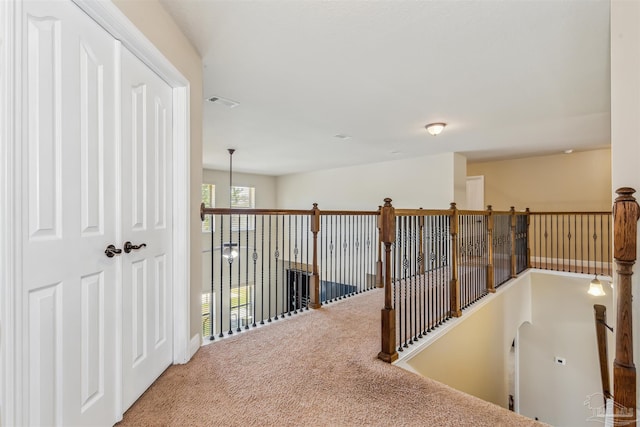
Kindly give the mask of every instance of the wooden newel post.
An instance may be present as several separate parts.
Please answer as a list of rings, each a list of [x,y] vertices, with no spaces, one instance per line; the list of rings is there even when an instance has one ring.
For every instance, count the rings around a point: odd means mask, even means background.
[[[488,212],[487,217],[487,247],[488,257],[487,272],[486,283],[487,291],[491,293],[495,293],[494,280],[493,251],[493,237],[494,219],[491,204],[486,207]]]
[[[395,240],[396,229],[395,220],[395,210],[391,204],[392,199],[386,198],[379,217],[379,226],[381,239],[384,245],[384,267],[385,271],[384,276],[384,292],[385,300],[381,315],[382,335],[381,333],[382,348],[378,356],[381,360],[390,363],[398,359],[398,355],[396,349],[396,339],[395,310],[392,297],[391,258],[391,248],[392,244]]]
[[[617,266],[617,303],[616,350],[614,364],[614,409],[615,421],[629,420],[629,426],[636,426],[636,372],[633,357],[632,316],[632,282],[633,266],[636,259],[637,237],[637,223],[640,216],[640,207],[633,196],[635,189],[624,187],[615,191],[619,195],[615,200],[613,211],[614,219],[614,256]]]
[[[379,217],[378,226],[378,242],[377,247],[378,257],[376,267],[376,288],[384,288],[383,264],[382,259],[383,245],[382,241],[381,220],[380,222],[382,206],[378,206],[378,219]]]
[[[511,243],[511,277],[513,278],[517,277],[516,260],[516,223],[517,219],[515,213],[515,207],[512,206],[510,209],[511,217],[510,237]]]
[[[452,267],[450,285],[450,312],[452,317],[459,317],[462,315],[461,306],[460,284],[458,277],[458,211],[455,202],[452,202],[450,208],[452,212],[450,216],[451,251],[451,263]]]
[[[320,294],[320,282],[318,260],[318,233],[320,230],[320,211],[317,206],[317,203],[314,203],[313,206],[311,218],[311,231],[313,235],[313,240],[312,275],[309,289],[310,295],[309,306],[313,309],[317,309],[321,307]]]

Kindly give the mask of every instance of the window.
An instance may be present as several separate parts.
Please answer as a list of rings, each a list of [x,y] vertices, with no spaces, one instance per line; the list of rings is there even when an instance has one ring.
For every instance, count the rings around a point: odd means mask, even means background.
[[[202,201],[206,208],[211,208],[215,207],[215,185],[211,184],[202,184]],[[202,223],[202,232],[210,232],[212,229],[212,215],[206,215],[204,220]]]
[[[231,194],[231,208],[244,208],[251,209],[255,208],[255,187],[245,187],[233,186]],[[240,215],[232,215],[232,231],[243,231],[254,230],[255,228],[254,218]]]

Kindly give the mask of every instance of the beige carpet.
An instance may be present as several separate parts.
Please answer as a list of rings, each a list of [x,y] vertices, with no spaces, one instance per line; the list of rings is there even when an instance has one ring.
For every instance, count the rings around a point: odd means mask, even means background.
[[[383,290],[374,290],[341,301],[337,303],[223,340],[201,348],[190,363],[169,368],[125,415],[121,425],[222,426],[525,426],[540,424],[492,404],[462,393],[438,382],[420,377],[376,359],[380,344],[380,309],[383,304]]]

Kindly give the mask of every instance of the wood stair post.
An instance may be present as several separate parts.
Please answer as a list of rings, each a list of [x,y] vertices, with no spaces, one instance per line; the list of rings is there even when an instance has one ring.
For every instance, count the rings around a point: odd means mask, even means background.
[[[390,363],[398,359],[398,355],[396,348],[396,340],[395,309],[392,297],[391,256],[391,245],[395,241],[396,225],[395,210],[391,204],[392,199],[386,198],[379,217],[379,226],[381,238],[385,248],[384,253],[385,258],[384,263],[385,274],[384,275],[384,294],[385,298],[384,307],[381,313],[381,326],[382,332],[381,336],[382,344],[382,348],[378,356],[381,360]]]
[[[615,335],[616,339],[616,350],[614,364],[614,409],[615,421],[629,420],[628,426],[636,426],[636,371],[633,359],[632,315],[632,282],[633,266],[636,259],[637,237],[637,223],[640,216],[640,208],[633,195],[636,190],[626,187],[616,190],[618,196],[615,200],[613,211],[614,215],[614,256],[617,266],[617,319]]]
[[[491,205],[487,205],[487,243],[488,261],[486,275],[486,288],[489,293],[495,293],[496,291],[494,284],[494,277],[493,254],[493,237],[494,219]]]
[[[460,284],[458,276],[458,227],[459,223],[458,210],[455,202],[452,202],[450,206],[451,211],[450,220],[451,248],[452,267],[450,285],[450,315],[453,317],[460,317],[462,314],[461,305]]]
[[[313,256],[312,260],[313,264],[311,281],[309,289],[310,294],[309,297],[310,298],[309,305],[312,309],[318,309],[321,307],[320,294],[320,282],[318,262],[318,233],[320,230],[320,211],[316,202],[313,206],[311,218],[311,231],[313,235]]]
[[[511,277],[513,278],[517,277],[516,256],[516,223],[517,219],[515,213],[515,207],[511,205],[510,212],[511,216],[510,217],[511,220],[510,225],[511,255]]]

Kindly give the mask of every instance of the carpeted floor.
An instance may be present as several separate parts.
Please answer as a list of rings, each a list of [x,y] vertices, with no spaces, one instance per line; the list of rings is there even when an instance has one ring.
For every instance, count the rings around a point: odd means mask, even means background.
[[[376,359],[380,344],[380,309],[384,303],[382,289],[354,296],[316,311],[312,311],[202,347],[188,364],[170,367],[126,413],[120,425],[157,426],[458,426],[531,426],[540,424],[492,404],[460,392],[440,383],[416,375]]]

